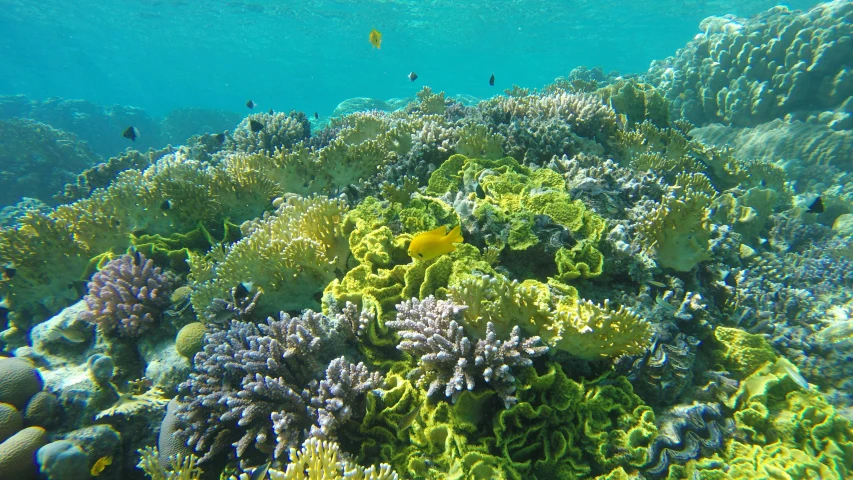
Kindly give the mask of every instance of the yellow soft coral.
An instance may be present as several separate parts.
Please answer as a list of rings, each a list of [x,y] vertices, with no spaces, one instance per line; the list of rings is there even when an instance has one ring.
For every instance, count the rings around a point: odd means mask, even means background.
[[[642,236],[647,250],[654,254],[659,266],[666,268],[671,268],[678,271],[689,271],[697,264],[710,258],[710,236],[709,207],[716,193],[707,178],[703,174],[678,175],[676,183],[664,197],[655,209],[647,213],[636,228]]]
[[[197,311],[203,311],[213,298],[224,298],[229,290],[242,282],[250,283],[262,293],[258,306],[261,312],[269,314],[281,310],[298,310],[314,304],[318,306],[319,292],[336,277],[337,273],[344,270],[349,252],[348,242],[338,229],[347,207],[342,200],[323,197],[290,197],[275,200],[276,212],[241,225],[244,238],[224,249],[224,258],[215,265],[215,278],[201,283],[193,297],[193,304]],[[206,263],[193,261],[193,268],[198,265],[200,277],[208,268]]]

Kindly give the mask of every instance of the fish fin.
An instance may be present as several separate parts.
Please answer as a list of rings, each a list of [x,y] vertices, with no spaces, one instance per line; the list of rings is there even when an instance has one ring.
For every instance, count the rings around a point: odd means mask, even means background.
[[[432,230],[422,233],[419,235],[430,236],[437,236],[441,237],[445,236],[445,235],[447,231],[446,226],[442,225]]]
[[[462,242],[465,240],[464,239],[461,233],[461,229],[459,225],[456,225],[447,235],[448,240],[450,244]]]

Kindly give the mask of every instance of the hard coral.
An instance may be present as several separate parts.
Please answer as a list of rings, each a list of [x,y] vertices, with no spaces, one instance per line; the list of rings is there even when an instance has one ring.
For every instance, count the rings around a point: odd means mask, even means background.
[[[168,304],[173,281],[169,274],[164,274],[159,267],[155,267],[153,262],[137,252],[133,255],[127,254],[110,261],[98,272],[94,275],[88,286],[89,293],[84,297],[89,309],[80,314],[80,318],[96,325],[106,334],[116,333],[123,337],[137,337],[156,324],[162,311]]]
[[[429,384],[428,396],[444,388],[445,395],[455,402],[464,390],[473,390],[480,377],[495,390],[508,408],[518,400],[512,395],[516,388],[512,369],[532,365],[531,358],[545,354],[547,350],[538,337],[521,340],[519,326],[514,327],[508,340],[499,340],[493,324],[489,323],[486,328],[486,335],[474,344],[466,335],[464,329],[458,322],[461,318],[460,313],[465,307],[430,296],[421,301],[414,298],[397,305],[397,320],[385,324],[390,328],[396,330],[403,339],[397,348],[418,358],[418,367],[409,374],[418,378],[418,384]]]
[[[200,462],[206,462],[231,445],[235,446],[237,456],[241,457],[252,447],[265,451],[274,449],[276,456],[303,439],[305,432],[329,438],[337,425],[359,411],[358,404],[366,391],[379,385],[380,377],[367,372],[363,364],[353,365],[341,357],[329,362],[342,340],[354,336],[350,319],[333,319],[307,310],[301,317],[292,317],[282,312],[278,320],[270,318],[263,324],[232,321],[227,330],[218,330],[206,335],[204,349],[196,355],[193,374],[179,387],[184,396],[176,412],[182,429],[179,433],[196,452],[204,453]],[[317,373],[326,370],[324,380],[317,381]]]

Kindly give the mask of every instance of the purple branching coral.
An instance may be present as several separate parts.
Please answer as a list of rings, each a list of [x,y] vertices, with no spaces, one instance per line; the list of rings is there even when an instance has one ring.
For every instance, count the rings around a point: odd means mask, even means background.
[[[89,310],[81,313],[80,318],[96,325],[106,334],[118,333],[121,337],[137,337],[142,333],[154,326],[163,309],[167,307],[173,283],[171,276],[162,272],[160,268],[154,266],[153,261],[137,252],[133,255],[126,254],[110,261],[101,270],[94,274],[88,285],[89,292],[84,298]]]
[[[278,458],[287,448],[299,445],[308,435],[331,439],[336,426],[360,411],[365,392],[381,386],[382,378],[378,373],[371,374],[363,364],[353,365],[342,356],[328,362],[332,352],[340,352],[341,337],[351,338],[354,334],[350,320],[307,311],[296,318],[281,312],[279,319],[268,318],[264,325],[232,320],[227,330],[216,330],[206,336],[204,349],[194,358],[194,369],[188,380],[179,386],[183,401],[177,412],[182,427],[179,433],[196,452],[203,453],[202,462],[209,460],[232,445],[238,457],[242,457],[252,446],[261,451],[273,451]]]
[[[473,344],[458,321],[461,313],[466,307],[430,296],[420,302],[414,298],[397,305],[397,320],[385,323],[390,328],[396,330],[402,339],[397,348],[418,358],[418,366],[410,372],[410,376],[417,377],[419,386],[428,384],[428,396],[444,388],[444,395],[455,402],[464,390],[473,390],[477,379],[481,378],[493,388],[503,400],[507,408],[517,402],[512,368],[532,365],[531,358],[547,353],[548,347],[542,345],[539,336],[521,340],[519,327],[514,327],[508,340],[498,340],[493,323],[488,322],[486,337]]]

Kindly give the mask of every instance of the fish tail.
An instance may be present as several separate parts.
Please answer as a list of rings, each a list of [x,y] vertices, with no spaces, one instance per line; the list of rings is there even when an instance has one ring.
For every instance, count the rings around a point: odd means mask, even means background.
[[[461,233],[461,229],[459,225],[457,225],[446,235],[450,243],[459,243],[465,241]]]

